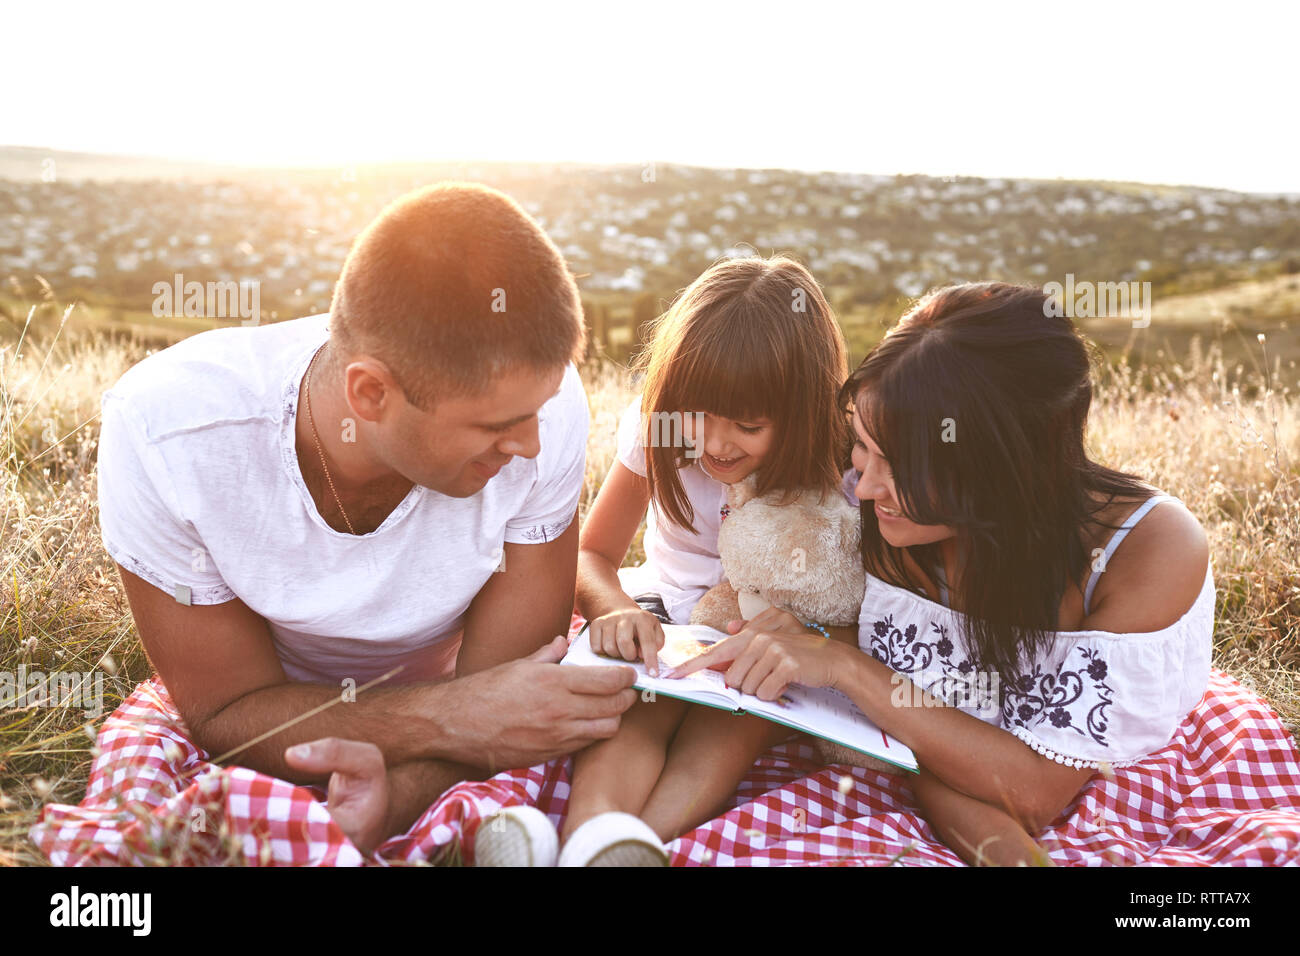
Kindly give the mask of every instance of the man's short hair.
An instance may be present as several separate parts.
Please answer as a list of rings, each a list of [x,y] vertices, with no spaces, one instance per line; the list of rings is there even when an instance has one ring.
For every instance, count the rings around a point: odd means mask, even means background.
[[[478,394],[505,369],[523,367],[543,371],[581,360],[586,340],[579,292],[560,252],[538,225],[512,198],[479,184],[447,182],[417,190],[392,202],[354,241],[336,285],[330,311],[331,334],[346,357],[367,353],[385,363],[411,402],[428,411],[439,398]]]

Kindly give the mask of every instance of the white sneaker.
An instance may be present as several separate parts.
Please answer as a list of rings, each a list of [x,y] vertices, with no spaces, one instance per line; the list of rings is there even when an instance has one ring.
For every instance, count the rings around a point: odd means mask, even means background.
[[[667,849],[652,829],[638,817],[627,813],[612,811],[597,815],[579,826],[570,836],[559,856],[558,867],[592,867],[669,866],[669,855]]]
[[[558,846],[558,834],[550,819],[536,807],[525,805],[506,807],[485,821],[478,829],[474,842],[474,866],[479,867],[552,867],[556,865]]]

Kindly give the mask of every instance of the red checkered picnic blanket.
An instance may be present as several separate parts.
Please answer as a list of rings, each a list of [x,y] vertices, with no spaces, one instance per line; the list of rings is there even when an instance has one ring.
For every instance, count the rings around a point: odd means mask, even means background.
[[[321,787],[296,785],[246,768],[214,766],[194,743],[161,681],[144,681],[103,725],[87,794],[80,806],[48,805],[30,837],[55,865],[178,864],[398,865],[439,859],[458,852],[469,863],[476,828],[502,806],[525,803],[540,807],[559,827],[566,810],[572,759],[564,758],[452,787],[405,834],[386,841],[367,859],[331,819]],[[1037,839],[1055,863],[1077,865],[1140,864],[1300,864],[1300,752],[1269,705],[1221,671],[1213,670],[1206,695],[1166,748],[1143,763],[1094,776],[1077,800]],[[964,865],[918,814],[908,775],[820,765],[804,737],[766,752],[742,781],[726,813],[669,844],[674,865],[891,864]]]

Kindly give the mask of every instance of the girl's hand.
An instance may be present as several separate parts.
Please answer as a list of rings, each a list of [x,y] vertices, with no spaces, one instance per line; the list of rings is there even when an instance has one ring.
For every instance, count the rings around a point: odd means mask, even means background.
[[[657,652],[665,644],[665,636],[659,620],[651,613],[639,607],[622,609],[608,613],[592,621],[589,626],[589,641],[593,652],[630,661],[644,659],[648,673],[652,676],[658,676]]]
[[[704,668],[732,661],[725,675],[727,685],[765,700],[777,700],[791,682],[813,687],[833,687],[840,645],[819,633],[809,631],[790,613],[769,608],[756,617],[737,633],[720,641],[705,652],[691,659],[681,666],[665,673],[665,677],[682,677]]]

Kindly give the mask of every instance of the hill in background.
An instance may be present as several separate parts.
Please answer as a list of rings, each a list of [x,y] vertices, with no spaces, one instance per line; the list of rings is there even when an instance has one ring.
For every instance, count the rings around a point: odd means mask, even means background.
[[[949,282],[991,279],[1038,285],[1053,281],[1150,282],[1154,306],[1152,327],[1139,331],[1120,321],[1080,322],[1109,350],[1135,349],[1152,358],[1165,347],[1182,353],[1195,335],[1252,343],[1262,331],[1288,360],[1295,355],[1296,296],[1289,277],[1300,277],[1300,196],[1250,194],[1214,189],[1121,183],[713,169],[664,164],[631,166],[501,163],[412,163],[300,170],[239,167],[10,147],[0,148],[0,325],[25,322],[23,303],[42,297],[83,304],[76,319],[168,341],[213,325],[213,319],[153,315],[155,282],[256,282],[263,322],[324,311],[351,240],[388,202],[413,188],[444,179],[474,180],[502,188],[535,215],[559,245],[578,278],[593,336],[607,354],[624,361],[641,337],[641,329],[718,257],[787,252],[809,265],[839,315],[854,356],[860,358],[917,294]],[[1186,297],[1219,289],[1217,298]],[[54,305],[42,322],[62,314]]]

